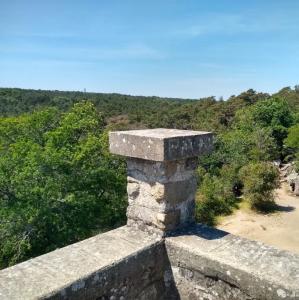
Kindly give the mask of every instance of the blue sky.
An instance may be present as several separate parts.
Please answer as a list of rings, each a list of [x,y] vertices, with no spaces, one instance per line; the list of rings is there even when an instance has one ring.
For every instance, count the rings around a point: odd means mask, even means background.
[[[227,97],[251,88],[261,91],[274,92],[283,87],[299,84],[299,0],[212,0],[208,1],[196,0],[54,0],[0,0],[0,86],[42,89],[83,90],[98,92],[116,92],[137,95],[153,95],[175,97],[196,98],[214,95]]]

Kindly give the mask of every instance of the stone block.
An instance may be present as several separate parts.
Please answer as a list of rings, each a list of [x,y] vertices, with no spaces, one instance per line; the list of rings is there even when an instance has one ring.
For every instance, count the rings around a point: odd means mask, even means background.
[[[167,208],[166,202],[164,200],[164,192],[165,188],[163,184],[157,183],[151,184],[146,182],[140,181],[135,180],[134,183],[130,178],[130,182],[128,182],[127,190],[128,192],[128,199],[129,205],[136,205],[152,209],[161,212],[165,212]]]
[[[182,203],[194,201],[197,185],[195,176],[188,180],[173,182],[164,183],[162,184],[158,182],[154,183],[149,183],[141,181],[128,177],[128,183],[127,187],[128,195],[128,199],[129,205],[136,205],[148,208],[150,208],[159,212],[166,213],[175,209],[178,207],[182,206]]]
[[[160,213],[156,214],[156,221],[155,223],[158,228],[166,230],[172,230],[176,228],[180,223],[180,212],[181,211],[178,210],[174,211],[166,213]]]
[[[177,205],[176,209],[180,211],[180,224],[182,225],[186,225],[192,223],[194,223],[195,219],[195,194],[193,197],[183,202],[182,202],[178,205]]]
[[[170,205],[173,206],[179,205],[181,203],[189,199],[194,199],[197,187],[197,182],[195,177],[193,176],[188,180],[173,182],[166,183],[165,185],[164,201]]]
[[[136,205],[129,205],[127,210],[127,214],[128,220],[132,221],[133,220],[137,222],[141,222],[148,226],[154,227],[160,230],[167,231],[176,229],[180,223],[180,210],[176,210],[165,213],[154,210],[149,208]],[[128,222],[129,227],[132,222]]]
[[[127,218],[133,220],[139,220],[143,222],[148,225],[152,225],[154,224],[156,219],[156,213],[157,215],[158,211],[153,210],[150,208],[145,207],[137,205],[129,205],[127,209]]]
[[[197,158],[193,158],[185,159],[174,161],[160,162],[140,159],[132,158],[127,158],[127,168],[128,176],[137,180],[152,183],[156,182],[163,183],[178,181],[188,180],[194,175],[194,171],[197,165]]]
[[[112,153],[124,156],[138,158],[155,161],[170,161],[184,159],[190,157],[195,157],[209,152],[212,150],[213,136],[211,132],[168,129],[148,129],[144,130],[136,130],[112,132],[109,133],[110,149]]]

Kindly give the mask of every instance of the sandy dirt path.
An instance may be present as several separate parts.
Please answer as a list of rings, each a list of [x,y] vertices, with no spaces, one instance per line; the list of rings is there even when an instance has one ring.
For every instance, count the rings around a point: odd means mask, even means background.
[[[292,196],[287,191],[287,187],[283,183],[280,189],[276,190],[276,202],[279,206],[278,212],[266,215],[258,214],[248,209],[238,209],[233,215],[222,218],[217,228],[230,232],[230,233],[254,240],[261,241],[267,244],[275,246],[275,247],[293,252],[299,253],[299,197]]]

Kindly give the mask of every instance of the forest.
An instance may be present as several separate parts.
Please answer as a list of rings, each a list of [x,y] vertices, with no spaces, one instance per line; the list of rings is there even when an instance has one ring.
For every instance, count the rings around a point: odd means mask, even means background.
[[[126,218],[126,168],[124,159],[110,154],[108,150],[108,131],[113,130],[152,128],[173,128],[211,131],[215,133],[215,149],[213,153],[200,158],[197,174],[198,180],[198,189],[196,201],[196,217],[198,222],[215,225],[218,216],[230,214],[239,204],[242,198],[248,201],[253,209],[264,213],[275,210],[274,190],[279,184],[278,170],[272,162],[277,161],[285,162],[294,161],[299,171],[299,86],[283,88],[275,94],[260,93],[251,89],[226,100],[211,97],[199,99],[180,99],[95,93],[0,88],[0,269],[125,224]]]

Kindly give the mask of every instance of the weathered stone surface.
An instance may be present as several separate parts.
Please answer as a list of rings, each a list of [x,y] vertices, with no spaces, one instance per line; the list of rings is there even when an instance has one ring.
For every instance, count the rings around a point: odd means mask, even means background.
[[[181,160],[166,162],[160,162],[138,159],[127,158],[127,166],[128,176],[140,181],[152,183],[158,182],[162,184],[170,182],[184,181],[189,179],[194,176],[194,172],[196,168],[198,159],[196,158],[181,159]]]
[[[182,202],[194,200],[195,195],[197,187],[196,177],[189,178],[191,179],[186,181],[171,182],[163,184],[157,183],[150,183],[134,180],[130,177],[127,187],[129,205],[138,205],[144,207],[151,208],[157,211],[164,212],[171,211],[179,207]]]
[[[199,299],[218,300],[251,300],[256,299],[245,293],[239,288],[224,281],[216,277],[212,277],[206,276],[200,272],[196,270],[192,270],[186,269],[182,267],[172,267],[172,275],[175,279],[175,287],[178,290],[174,292],[179,294],[179,300],[195,300]]]
[[[167,213],[160,213],[156,214],[156,218],[155,222],[159,228],[163,229],[172,230],[178,227],[180,223],[180,212],[179,210],[175,210]]]
[[[10,300],[15,299],[89,299],[131,299],[154,300],[204,299],[213,300],[260,300],[299,299],[299,256],[288,252],[278,250],[260,243],[243,239],[215,229],[200,225],[196,225],[175,233],[164,240],[158,239],[141,231],[137,231],[129,227],[123,227],[33,259],[0,272],[0,299]]]
[[[212,141],[213,137],[210,132],[169,129],[149,129],[145,130],[134,130],[126,131],[110,132],[109,136],[110,146],[110,151],[115,154],[155,161],[167,161],[183,159],[190,157],[193,157],[201,155],[211,151],[212,147]]]
[[[194,221],[194,202],[197,185],[196,179],[194,172],[197,165],[197,160],[193,158],[188,159],[168,162],[156,162],[139,159],[128,159],[127,163],[128,169],[128,185],[127,189],[129,206],[127,210],[128,224],[131,227],[131,219],[136,221],[134,227],[146,230],[152,226],[160,230],[162,235],[167,232],[178,228]],[[145,226],[140,225],[143,221]]]
[[[165,201],[171,205],[174,206],[178,205],[183,202],[187,200],[194,199],[197,188],[197,181],[194,175],[191,178],[187,180],[174,182],[170,182],[165,184]]]
[[[156,215],[160,212],[155,211],[150,208],[144,207],[137,205],[129,205],[127,209],[127,218],[129,219],[142,221],[147,225],[151,225],[155,223],[156,217]]]
[[[30,260],[10,268],[0,271],[0,299],[6,300],[47,299],[164,299],[164,290],[163,283],[164,270],[166,261],[163,242],[140,231],[135,231],[131,228],[121,226],[121,228],[108,232]]]
[[[127,210],[127,216],[129,220],[133,220],[142,222],[147,225],[156,227],[158,229],[164,230],[166,231],[173,230],[179,227],[180,223],[180,210],[176,210],[170,211],[166,213],[158,212],[149,208],[136,205],[130,205]]]
[[[177,289],[183,299],[189,299],[186,295],[193,289],[199,299],[223,300],[236,299],[299,299],[299,256],[289,252],[279,250],[259,242],[252,241],[201,225],[197,225],[176,233],[174,236],[166,239],[166,247]]]
[[[127,185],[127,193],[129,198],[132,199],[136,199],[140,193],[140,182],[137,181],[129,177],[127,179],[128,184]]]
[[[193,198],[191,198],[186,201],[180,203],[176,208],[176,209],[180,211],[180,223],[181,227],[186,226],[190,224],[194,223],[195,211],[195,199]]]

